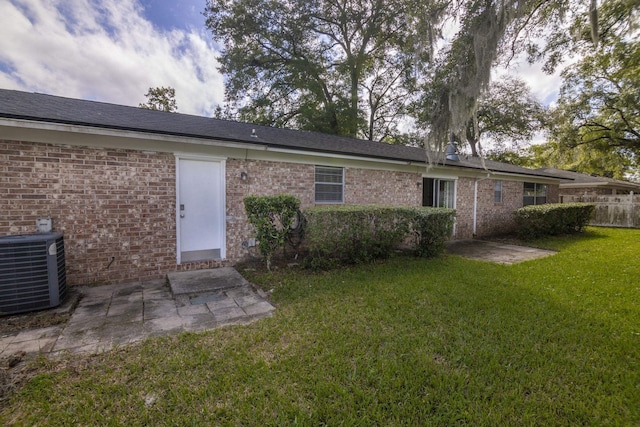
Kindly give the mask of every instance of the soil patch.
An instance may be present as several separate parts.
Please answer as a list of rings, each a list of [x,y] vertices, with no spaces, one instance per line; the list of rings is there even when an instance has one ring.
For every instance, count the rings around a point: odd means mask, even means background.
[[[66,323],[69,319],[78,303],[80,296],[75,290],[71,289],[68,293],[67,297],[63,303],[58,307],[41,311],[31,312],[5,316],[0,317],[0,334],[4,334],[21,331],[21,330],[45,328]]]

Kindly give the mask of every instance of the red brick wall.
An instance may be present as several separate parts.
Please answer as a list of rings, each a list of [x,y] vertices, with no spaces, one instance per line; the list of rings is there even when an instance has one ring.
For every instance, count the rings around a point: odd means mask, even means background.
[[[547,186],[547,203],[558,203],[560,202],[560,198],[559,193],[560,192],[558,184],[550,184],[548,185]]]
[[[242,242],[255,236],[251,226],[247,223],[243,200],[248,195],[267,195],[290,194],[300,199],[302,207],[312,206],[314,202],[314,165],[279,162],[248,160],[228,159],[226,163],[226,182],[227,236],[227,258],[232,262],[236,262],[249,256],[250,252],[242,246]],[[244,182],[240,176],[242,172],[247,173],[248,179]],[[251,253],[256,253],[253,249]]]
[[[494,192],[494,188],[496,180],[490,179],[491,180],[478,181],[478,203],[476,223],[476,236],[480,237],[510,232],[515,230],[515,223],[513,217],[513,212],[517,209],[523,206],[523,182],[509,181],[502,180],[502,202],[495,202]]]
[[[398,206],[420,206],[422,202],[422,174],[350,168],[345,170],[345,204],[364,204]],[[420,188],[415,184],[420,182]]]
[[[98,149],[20,142],[0,141],[0,235],[34,233],[36,217],[52,216],[55,231],[64,232],[68,279],[69,285],[112,282],[122,282],[161,277],[169,270],[175,269],[175,160],[172,154],[147,154],[137,151],[113,149]]]
[[[41,216],[52,216],[55,231],[64,232],[69,284],[116,283],[163,277],[169,271],[215,267],[240,261],[251,254],[241,243],[254,236],[244,212],[243,199],[248,194],[271,195],[286,193],[299,197],[303,207],[314,206],[314,165],[284,162],[231,159],[226,160],[226,213],[227,251],[226,262],[214,261],[176,265],[175,158],[172,153],[146,153],[134,150],[79,147],[0,140],[0,235],[11,235],[35,232],[35,219]],[[422,174],[345,167],[344,199],[346,204],[370,204],[404,206],[419,206],[422,202]],[[509,229],[512,211],[522,205],[522,183],[503,181],[504,202],[500,204],[493,203],[493,179],[478,182],[478,235],[483,236]],[[474,178],[460,178],[457,182],[457,214],[456,238],[472,238]],[[557,198],[557,186],[550,186],[550,199],[554,190]],[[247,181],[241,179],[242,171],[248,174]]]
[[[249,194],[264,195],[290,194],[300,199],[302,207],[314,206],[315,165],[281,162],[229,159],[226,164],[227,206],[227,258],[231,260],[239,260],[248,256],[249,250],[242,247],[242,242],[254,237],[252,227],[247,223],[243,202],[244,197]],[[421,188],[417,187],[416,182],[421,182],[421,174],[351,168],[347,167],[345,173],[344,199],[346,204],[378,204],[402,206],[417,206],[421,204]],[[248,175],[247,181],[242,181],[240,176],[243,171]]]
[[[474,179],[470,178],[461,178],[457,180],[456,187],[456,224],[454,237],[457,239],[468,239],[473,237],[473,213],[474,191]]]
[[[515,231],[515,224],[512,213],[523,206],[523,199],[524,183],[517,181],[502,180],[502,202],[495,203],[494,192],[495,179],[483,179],[478,181],[476,220],[476,238],[509,233]],[[473,211],[475,178],[459,178],[457,186],[457,218],[455,239],[465,239],[473,237]],[[558,184],[548,184],[547,189],[547,203],[558,203]]]

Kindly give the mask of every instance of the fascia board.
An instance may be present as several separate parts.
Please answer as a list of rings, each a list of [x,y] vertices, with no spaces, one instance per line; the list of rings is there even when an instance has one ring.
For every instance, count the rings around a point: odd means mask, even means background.
[[[124,130],[102,128],[16,119],[0,119],[0,134],[1,138],[70,145],[101,146],[112,148],[126,148],[139,150],[178,153],[192,152],[207,155],[206,147],[233,150],[233,154],[225,153],[225,157],[251,158],[257,160],[277,160],[281,158],[292,161],[298,158],[298,162],[313,163],[323,162],[322,159],[348,163],[357,163],[370,164],[373,170],[385,165],[394,170],[405,170],[409,168],[417,173],[421,168],[426,168],[426,164],[420,162],[386,159],[381,158],[293,149],[280,148],[262,144],[226,141],[215,139],[206,139]],[[88,141],[87,136],[91,136],[95,138]]]
[[[100,146],[115,148],[126,148],[147,151],[156,151],[172,153],[179,153],[193,152],[204,155],[210,155],[206,147],[223,149],[224,154],[213,154],[229,157],[276,160],[292,161],[303,163],[328,163],[349,165],[356,164],[373,169],[386,169],[420,173],[428,177],[431,171],[438,171],[445,177],[458,177],[483,178],[487,175],[487,170],[447,165],[436,165],[429,167],[426,163],[418,161],[391,159],[277,147],[271,145],[171,135],[138,131],[114,129],[12,118],[0,118],[0,138],[71,145]],[[558,183],[560,179],[546,178],[529,175],[488,171],[493,176],[511,180],[533,181],[544,183]],[[98,138],[90,141],[85,136],[93,136]]]
[[[635,184],[631,183],[626,183],[596,182],[586,182],[584,183],[561,183],[559,188],[587,188],[591,187],[606,188],[631,190],[640,191],[640,185]]]

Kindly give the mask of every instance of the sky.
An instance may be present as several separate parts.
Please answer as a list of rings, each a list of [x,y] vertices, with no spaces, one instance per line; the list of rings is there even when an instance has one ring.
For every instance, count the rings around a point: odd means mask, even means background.
[[[224,100],[223,78],[217,70],[216,50],[211,35],[205,27],[204,9],[207,0],[0,0],[0,88],[11,89],[135,106],[146,101],[145,95],[150,87],[170,86],[175,89],[178,112],[197,115],[212,116],[217,105]]]
[[[145,95],[150,87],[170,86],[175,89],[178,112],[212,117],[216,107],[224,101],[223,76],[217,71],[216,46],[209,31],[205,27],[204,9],[207,0],[0,0],[0,88],[11,89],[135,106],[147,101]],[[521,65],[514,71],[529,84],[537,98],[545,104],[552,103],[556,98],[560,80],[557,76],[546,76],[536,67]]]

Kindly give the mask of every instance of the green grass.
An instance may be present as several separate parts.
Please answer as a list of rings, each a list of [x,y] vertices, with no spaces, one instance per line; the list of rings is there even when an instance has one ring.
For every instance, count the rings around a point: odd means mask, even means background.
[[[316,274],[300,271],[257,273],[250,278],[272,292],[278,309],[274,317],[243,327],[230,327],[206,333],[151,339],[139,345],[92,357],[73,357],[43,365],[40,372],[15,394],[0,416],[0,424],[34,425],[311,425],[474,425],[640,425],[640,230],[590,229],[584,235],[538,240],[535,245],[559,250],[555,256],[511,266],[472,261],[453,256],[425,260],[399,257],[385,262]]]

